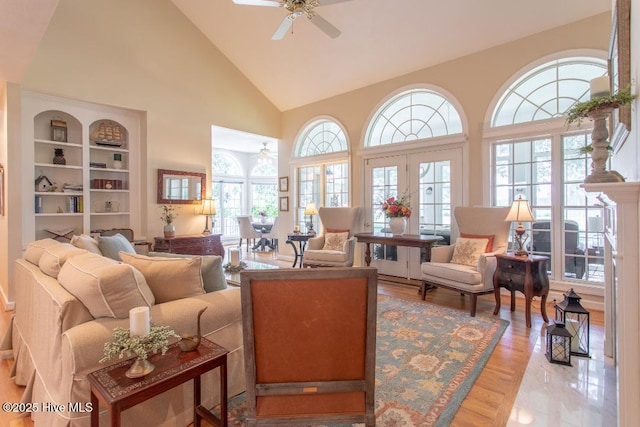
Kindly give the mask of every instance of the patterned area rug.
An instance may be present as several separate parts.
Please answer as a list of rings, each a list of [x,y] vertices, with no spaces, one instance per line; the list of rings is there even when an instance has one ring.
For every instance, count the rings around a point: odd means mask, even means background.
[[[450,423],[462,402],[485,365],[508,323],[496,317],[479,315],[472,319],[467,311],[456,310],[424,302],[403,300],[379,294],[378,299],[377,349],[376,360],[376,425],[394,427],[403,426],[445,426]],[[244,393],[229,400],[229,425],[239,426],[245,417]]]

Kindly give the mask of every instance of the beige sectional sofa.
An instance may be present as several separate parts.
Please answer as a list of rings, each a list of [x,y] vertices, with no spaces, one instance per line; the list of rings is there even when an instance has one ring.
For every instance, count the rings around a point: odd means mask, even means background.
[[[196,284],[173,279],[163,284],[163,302],[157,303],[153,286],[158,286],[159,277],[171,278],[162,274],[162,262],[169,263],[166,268],[176,272],[176,258],[156,258],[152,260],[142,256],[128,256],[130,264],[122,263],[71,245],[44,239],[30,244],[23,258],[15,262],[15,299],[16,307],[11,330],[12,349],[15,361],[15,383],[26,386],[23,402],[50,403],[67,407],[69,403],[85,403],[91,401],[87,373],[107,365],[98,363],[103,356],[103,345],[112,338],[111,332],[116,326],[129,328],[128,311],[130,306],[149,305],[152,324],[169,325],[178,333],[195,333],[197,312],[204,307],[208,307],[201,319],[202,335],[228,349],[228,394],[232,397],[245,389],[242,338],[240,288],[232,287],[205,293],[202,280]],[[192,383],[188,382],[122,413],[123,426],[185,426],[192,422]],[[34,411],[31,415],[37,426],[89,426],[90,413]],[[219,403],[218,369],[203,376],[203,403],[210,408]],[[204,257],[194,257],[182,260],[197,269],[206,275],[211,273],[211,265],[220,267],[221,261],[209,257],[209,270],[204,269]],[[101,407],[101,423],[107,423],[106,411]],[[141,263],[142,272],[131,264]],[[147,284],[144,274],[149,274],[151,282]],[[179,297],[184,288],[188,296]]]

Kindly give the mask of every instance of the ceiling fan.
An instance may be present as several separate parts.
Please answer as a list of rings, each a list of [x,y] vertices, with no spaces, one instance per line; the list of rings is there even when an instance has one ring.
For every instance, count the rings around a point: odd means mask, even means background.
[[[338,37],[342,32],[315,12],[313,9],[319,6],[345,2],[351,0],[233,0],[235,4],[256,6],[279,7],[286,9],[289,13],[284,19],[274,33],[272,37],[273,40],[281,40],[286,34],[293,24],[293,21],[299,17],[304,15],[315,25],[322,31],[332,38]]]

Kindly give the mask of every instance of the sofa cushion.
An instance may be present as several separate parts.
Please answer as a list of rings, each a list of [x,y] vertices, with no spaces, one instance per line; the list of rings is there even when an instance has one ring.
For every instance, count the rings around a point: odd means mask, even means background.
[[[453,255],[451,261],[451,263],[466,265],[474,267],[477,265],[479,258],[486,250],[489,240],[486,238],[467,238],[459,237],[456,241]]]
[[[31,263],[35,265],[39,265],[39,261],[43,253],[46,248],[53,245],[57,245],[61,244],[61,243],[51,238],[45,238],[30,243],[27,247],[24,254],[23,258]]]
[[[141,306],[153,306],[155,298],[142,273],[130,265],[120,263],[114,260],[92,253],[86,253],[68,259],[62,268],[58,277],[59,283],[85,305],[94,318],[106,317],[119,318],[128,318],[130,308]]]
[[[207,255],[201,256],[202,260],[201,271],[201,275],[205,292],[209,293],[227,288],[227,284],[222,267],[222,257],[215,255]],[[164,252],[151,252],[147,255],[151,257],[176,258],[192,258],[194,255],[168,253]]]
[[[99,248],[102,254],[103,255],[118,261],[121,261],[120,252],[131,253],[135,254],[136,252],[132,244],[122,234],[118,233],[113,236],[98,236],[97,239]]]
[[[156,303],[161,303],[198,295],[205,293],[201,274],[202,259],[199,255],[188,258],[163,258],[120,252],[120,256],[123,262],[132,265],[141,272],[144,276],[155,297]]]
[[[44,249],[44,250],[38,264],[42,272],[54,278],[58,278],[58,276],[62,267],[69,258],[87,253],[87,251],[83,249],[77,248],[69,243],[61,243],[57,245],[52,245]]]
[[[80,235],[74,235],[71,239],[70,243],[74,246],[88,251],[95,254],[102,255],[102,253],[98,245],[97,240],[88,235],[82,234]]]

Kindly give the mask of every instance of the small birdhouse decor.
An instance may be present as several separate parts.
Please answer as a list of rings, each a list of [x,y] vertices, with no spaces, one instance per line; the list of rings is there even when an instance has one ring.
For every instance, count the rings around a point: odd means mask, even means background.
[[[53,186],[53,183],[44,175],[41,174],[36,178],[35,183],[35,191],[38,192],[49,192]]]
[[[556,316],[555,314],[556,321],[564,324],[566,329],[572,336],[572,342],[571,355],[589,357],[589,342],[590,314],[580,303],[581,297],[571,289],[564,294],[565,297],[563,301],[555,305]]]
[[[548,326],[546,330],[546,356],[549,362],[559,364],[571,366],[571,343],[572,337],[570,332],[566,329],[564,324],[560,323],[555,323]]]

